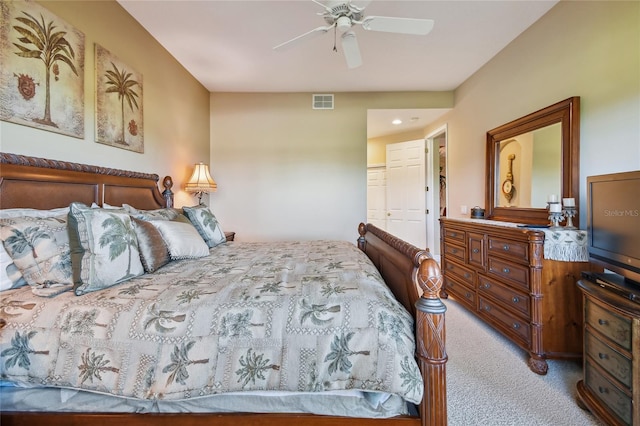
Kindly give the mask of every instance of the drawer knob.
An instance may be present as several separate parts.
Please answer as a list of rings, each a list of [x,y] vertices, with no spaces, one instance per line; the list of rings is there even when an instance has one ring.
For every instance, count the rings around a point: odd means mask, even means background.
[[[489,289],[491,286],[491,284],[489,283],[485,283],[484,286],[485,289]]]
[[[515,296],[512,299],[513,303],[519,303],[520,300],[519,297]]]
[[[485,305],[484,309],[486,310],[484,311],[488,311],[487,312],[491,310],[491,307],[489,305]]]
[[[598,390],[599,392],[605,394],[605,393],[609,393],[609,392],[608,388],[607,388],[600,386],[599,385]]]
[[[457,235],[457,233],[456,232],[452,232],[449,234],[453,237],[456,237]]]
[[[599,325],[603,325],[603,326],[608,324],[608,321],[603,319],[599,319],[598,322]]]
[[[471,299],[471,294],[468,292],[466,292],[465,295],[465,297],[469,299],[470,297]]]
[[[506,243],[503,247],[504,252],[505,251],[509,251],[510,249],[509,245],[507,244]]]
[[[450,270],[452,270],[454,268],[453,265],[447,265],[447,269]]]
[[[517,330],[518,329],[522,326],[518,323],[514,323],[513,326],[513,328]]]
[[[476,254],[479,253],[479,249],[478,248],[475,248],[472,250],[474,254],[475,252]]]
[[[451,248],[451,253],[454,254],[458,252],[459,251],[455,248],[453,248],[452,250]]]
[[[600,359],[604,360],[609,358],[607,354],[601,353],[599,353],[598,356]]]
[[[467,273],[465,273],[465,278],[469,279],[470,277],[471,279],[471,274]]]
[[[510,269],[508,268],[503,268],[503,273],[507,274],[510,273]]]

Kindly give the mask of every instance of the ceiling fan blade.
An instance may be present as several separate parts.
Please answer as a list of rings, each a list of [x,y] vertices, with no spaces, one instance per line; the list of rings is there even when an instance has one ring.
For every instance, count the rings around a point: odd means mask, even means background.
[[[368,16],[362,20],[361,24],[364,29],[374,31],[388,32],[415,35],[426,35],[431,31],[434,25],[434,21],[429,19],[405,18],[392,17],[374,16]]]
[[[357,40],[354,31],[348,31],[341,35],[343,52],[349,69],[357,68],[362,65],[362,61],[360,52]]]
[[[292,45],[304,40],[308,40],[324,34],[334,27],[334,24],[329,26],[324,26],[316,28],[308,32],[294,38],[290,40],[273,47],[273,50],[277,50],[281,51],[287,48],[292,46]]]

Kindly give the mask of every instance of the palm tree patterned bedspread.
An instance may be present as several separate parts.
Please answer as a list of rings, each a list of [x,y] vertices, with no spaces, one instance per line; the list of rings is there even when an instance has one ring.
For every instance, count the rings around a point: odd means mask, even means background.
[[[368,258],[350,242],[308,241],[277,243],[228,243],[212,248],[209,256],[200,259],[174,261],[154,272],[107,289],[79,296],[70,291],[51,298],[34,296],[29,286],[0,293],[0,311],[7,324],[0,332],[0,377],[24,385],[62,387],[94,391],[130,398],[176,400],[229,392],[263,390],[315,392],[345,389],[380,391],[396,394],[416,404],[422,398],[423,384],[414,356],[413,318],[395,299]]]

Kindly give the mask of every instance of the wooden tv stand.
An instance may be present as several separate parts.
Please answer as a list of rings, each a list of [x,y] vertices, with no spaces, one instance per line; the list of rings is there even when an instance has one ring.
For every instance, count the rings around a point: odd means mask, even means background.
[[[576,285],[582,271],[591,269],[589,262],[569,262],[544,259],[544,235],[543,231],[487,220],[473,220],[441,218],[443,288],[441,297],[450,296],[519,346],[530,353],[529,368],[537,374],[546,374],[548,370],[547,358],[581,359],[583,351],[583,330],[582,297]]]

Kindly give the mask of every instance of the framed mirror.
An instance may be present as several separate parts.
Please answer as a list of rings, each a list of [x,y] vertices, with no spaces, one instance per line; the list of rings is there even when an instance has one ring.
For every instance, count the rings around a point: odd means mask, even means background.
[[[556,196],[560,202],[564,198],[574,198],[576,206],[579,206],[579,97],[572,97],[498,127],[487,132],[487,156],[486,219],[537,225],[549,224],[549,214],[546,206],[550,196]],[[572,222],[580,224],[577,213]]]

